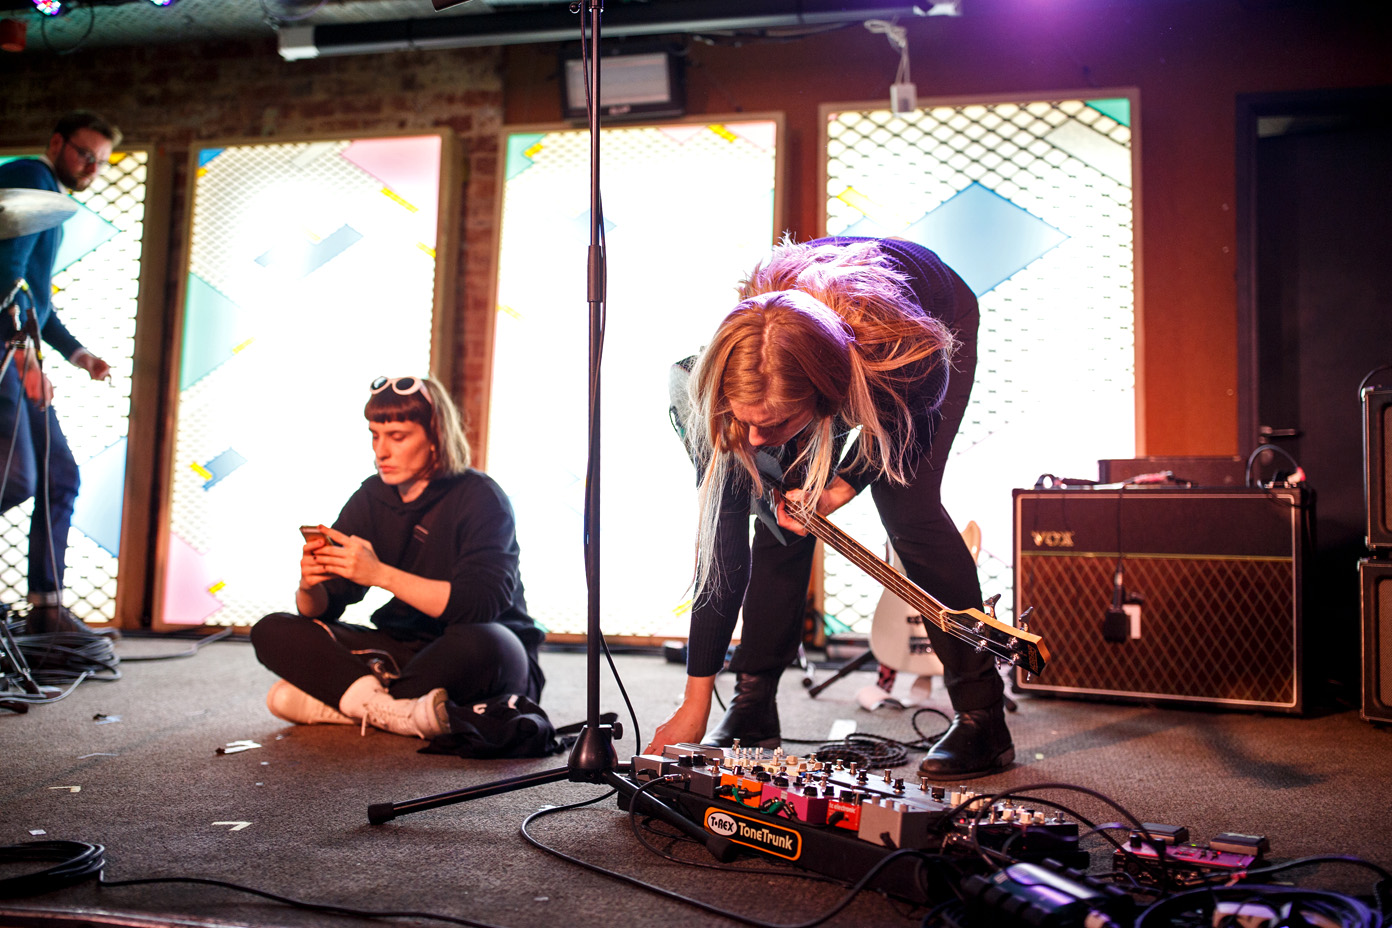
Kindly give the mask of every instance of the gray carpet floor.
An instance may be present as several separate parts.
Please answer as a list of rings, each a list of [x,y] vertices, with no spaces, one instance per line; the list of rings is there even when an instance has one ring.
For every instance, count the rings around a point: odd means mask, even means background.
[[[266,713],[264,695],[272,680],[245,642],[225,640],[182,660],[123,663],[120,681],[83,683],[69,698],[19,714],[0,713],[0,844],[64,839],[104,845],[106,880],[198,876],[347,908],[439,914],[507,928],[655,923],[734,924],[728,918],[540,851],[519,834],[525,818],[539,809],[605,796],[604,788],[584,783],[552,783],[406,815],[381,826],[367,823],[367,805],[434,795],[563,766],[566,757],[492,762],[420,754],[418,740],[342,726],[288,726]],[[1346,709],[1301,718],[1021,696],[1011,724],[1019,761],[1010,771],[972,784],[980,791],[1059,783],[1101,793],[1143,821],[1185,825],[1200,843],[1223,831],[1265,835],[1275,860],[1346,854],[1392,870],[1392,733]],[[753,921],[804,923],[831,909],[846,893],[842,886],[800,878],[768,860],[742,860],[753,872],[720,872],[698,847],[656,840],[684,862],[672,862],[644,848],[614,798],[540,818],[529,827],[539,841],[581,860]],[[194,922],[264,926],[360,924],[347,915],[307,911],[226,889],[194,884],[104,886],[88,881],[58,891],[0,902],[0,925],[42,924],[51,916],[95,923]],[[858,672],[810,699],[794,669],[785,676],[780,703],[785,736],[822,740],[841,719],[859,729],[902,740],[915,739],[908,711],[860,709],[854,696],[873,676]],[[615,660],[645,735],[668,712],[681,688],[683,668],[650,654],[619,654]],[[550,682],[542,703],[557,725],[582,720],[586,706],[584,653],[548,651],[542,657]],[[1324,863],[1286,872],[1281,881],[1367,897],[1377,874],[1354,864]],[[916,925],[923,912],[876,893],[861,893],[828,925]],[[1099,823],[1119,819],[1119,812],[1084,792],[1053,786],[1039,792]],[[126,658],[182,651],[187,642],[130,637],[116,646]],[[633,753],[633,731],[612,676],[605,672],[602,704],[624,720],[621,760]],[[1106,871],[1111,849],[1091,837],[1094,871]],[[942,722],[932,715],[919,721],[927,731],[941,731]],[[929,704],[948,708],[940,689]],[[419,916],[401,923],[441,924]],[[21,871],[0,865],[0,879]]]

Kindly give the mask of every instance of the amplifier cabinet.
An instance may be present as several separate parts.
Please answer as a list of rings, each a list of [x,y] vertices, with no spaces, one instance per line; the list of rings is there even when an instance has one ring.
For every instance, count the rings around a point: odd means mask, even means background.
[[[1362,688],[1363,694],[1361,715],[1365,720],[1379,722],[1392,722],[1392,561],[1365,558],[1358,563],[1362,589]]]
[[[1363,440],[1367,546],[1386,555],[1392,547],[1392,469],[1388,466],[1392,458],[1392,389],[1376,388],[1365,388],[1362,394],[1363,412]]]
[[[1042,636],[1052,657],[1039,677],[1015,669],[1016,690],[1082,698],[1133,699],[1300,713],[1302,709],[1302,566],[1308,543],[1312,498],[1301,489],[1192,489],[1149,488],[1014,490],[1014,586],[1016,615],[1031,606],[1030,630]],[[1119,598],[1127,615],[1107,617]]]

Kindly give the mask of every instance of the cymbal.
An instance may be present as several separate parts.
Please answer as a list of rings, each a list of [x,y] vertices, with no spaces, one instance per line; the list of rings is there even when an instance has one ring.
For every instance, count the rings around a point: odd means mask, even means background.
[[[66,195],[41,189],[19,188],[0,188],[0,239],[8,239],[32,234],[57,226],[77,212],[78,204]]]

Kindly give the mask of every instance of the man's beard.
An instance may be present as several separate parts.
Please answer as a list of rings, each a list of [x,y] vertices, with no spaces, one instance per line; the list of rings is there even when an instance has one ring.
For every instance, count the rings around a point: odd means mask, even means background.
[[[63,186],[74,191],[82,191],[88,188],[95,178],[94,175],[76,176],[62,167],[58,167],[54,169],[58,179]]]

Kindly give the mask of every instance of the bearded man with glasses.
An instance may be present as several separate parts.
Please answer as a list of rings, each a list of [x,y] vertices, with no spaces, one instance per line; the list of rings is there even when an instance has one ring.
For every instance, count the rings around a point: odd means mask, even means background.
[[[0,511],[6,511],[32,497],[35,502],[29,537],[28,597],[32,605],[27,624],[30,633],[89,632],[87,626],[61,605],[68,533],[79,484],[79,472],[52,405],[53,387],[30,350],[20,350],[0,381],[0,468],[5,468]],[[52,305],[52,281],[63,228],[59,225],[31,234],[0,240],[0,285],[7,291],[22,279],[28,289],[18,295],[21,325],[31,313],[41,338],[94,380],[109,379],[111,366],[79,343],[57,316]],[[95,114],[78,111],[61,117],[41,157],[18,159],[0,166],[0,188],[30,188],[58,193],[87,190],[122,139],[120,130]],[[14,317],[7,306],[0,315],[0,338],[8,340],[16,335]]]

